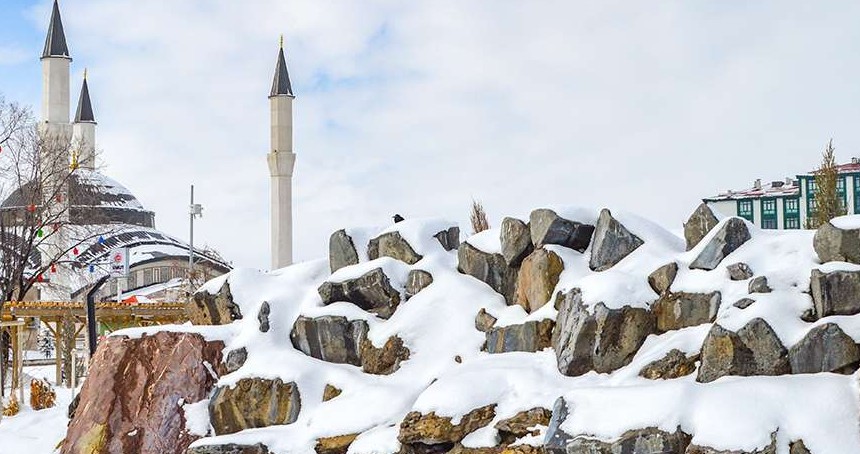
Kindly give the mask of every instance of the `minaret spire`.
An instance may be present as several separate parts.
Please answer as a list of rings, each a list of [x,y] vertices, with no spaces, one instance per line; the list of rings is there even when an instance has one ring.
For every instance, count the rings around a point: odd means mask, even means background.
[[[284,40],[283,35],[281,35],[279,53],[276,65],[275,72],[270,97],[286,95],[284,96],[294,96],[285,59],[284,50]]]
[[[295,98],[288,75],[283,48],[283,36],[281,38],[272,89],[269,96],[271,120],[271,146],[267,158],[271,181],[271,247],[272,269],[276,269],[291,265],[293,260],[292,247],[292,179],[296,156],[293,152],[293,113],[292,104]]]
[[[90,122],[95,122],[88,86],[87,77],[87,71],[85,68],[83,76],[83,81],[79,98],[74,123]]]
[[[65,36],[57,0],[53,4],[53,8],[48,31],[42,56],[42,58],[51,57],[65,57],[69,58],[70,56]]]
[[[94,170],[95,166],[95,132],[96,122],[94,116],[89,92],[87,76],[87,70],[85,69],[73,127],[73,145],[76,149],[74,153],[77,160],[77,167],[90,170]]]

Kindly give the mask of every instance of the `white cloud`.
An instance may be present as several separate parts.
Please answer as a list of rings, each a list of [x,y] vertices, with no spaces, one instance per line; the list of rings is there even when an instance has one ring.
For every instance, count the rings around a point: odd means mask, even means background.
[[[0,66],[11,65],[15,65],[25,61],[31,57],[23,48],[13,44],[0,44]]]
[[[858,30],[852,22],[860,5],[848,2],[815,8],[804,2],[764,2],[753,6],[674,1],[661,3],[533,1],[475,1],[393,2],[318,1],[68,0],[61,6],[77,71],[89,65],[101,145],[110,174],[130,187],[157,216],[158,227],[180,236],[186,231],[187,185],[193,181],[207,213],[196,234],[240,265],[264,267],[268,264],[267,98],[280,32],[286,33],[288,61],[296,94],[296,251],[302,260],[325,254],[329,232],[347,225],[384,223],[395,211],[408,216],[440,216],[465,220],[471,197],[483,200],[493,219],[550,203],[586,204],[635,211],[675,229],[700,198],[730,187],[742,187],[758,177],[776,179],[810,168],[828,137],[835,137],[839,156],[845,160],[860,144],[855,124],[860,107],[857,77]]]

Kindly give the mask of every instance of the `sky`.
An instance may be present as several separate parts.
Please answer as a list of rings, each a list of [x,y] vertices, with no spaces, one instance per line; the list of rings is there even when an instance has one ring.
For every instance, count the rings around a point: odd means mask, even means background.
[[[860,3],[848,1],[666,2],[490,0],[417,2],[333,0],[61,0],[60,5],[72,58],[74,109],[83,68],[89,68],[89,85],[98,125],[97,140],[103,172],[126,185],[156,217],[157,227],[179,238],[188,239],[188,185],[193,184],[205,216],[195,223],[195,241],[214,247],[236,266],[269,267],[268,100],[280,34],[284,34],[287,61],[295,94],[295,254],[298,261],[326,256],[328,235],[347,226],[386,225],[394,213],[409,217],[443,217],[467,225],[471,200],[482,201],[494,226],[506,215],[524,216],[534,208],[550,205],[582,205],[634,212],[676,230],[704,196],[751,186],[754,179],[777,180],[813,169],[828,139],[833,138],[840,162],[860,153],[860,26]],[[40,54],[50,13],[49,0],[3,0],[0,6],[0,94],[38,109],[41,87]]]

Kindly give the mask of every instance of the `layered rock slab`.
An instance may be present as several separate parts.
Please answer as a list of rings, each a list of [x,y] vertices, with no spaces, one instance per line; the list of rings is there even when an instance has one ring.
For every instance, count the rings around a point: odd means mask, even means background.
[[[93,358],[89,375],[81,391],[80,403],[69,425],[65,442],[61,450],[62,454],[153,453],[181,454],[198,437],[185,430],[185,415],[182,407],[177,402],[195,403],[207,398],[218,377],[212,375],[212,371],[223,371],[222,360],[223,341],[206,341],[200,334],[173,332],[159,332],[154,335],[135,339],[124,337],[108,337],[102,342]]]

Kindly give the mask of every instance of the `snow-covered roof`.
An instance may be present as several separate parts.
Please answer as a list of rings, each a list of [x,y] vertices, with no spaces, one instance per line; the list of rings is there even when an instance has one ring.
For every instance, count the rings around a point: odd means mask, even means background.
[[[710,197],[704,199],[704,201],[739,200],[740,199],[755,199],[765,197],[785,197],[798,196],[800,191],[799,187],[796,180],[788,181],[775,181],[768,183],[759,184],[747,189],[736,191],[732,190]]]

